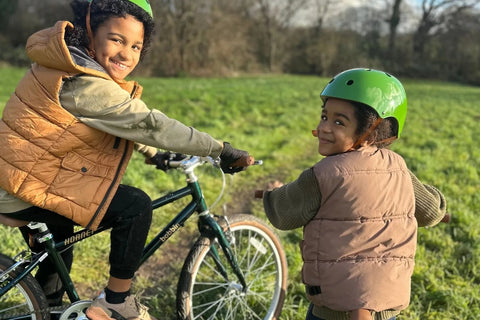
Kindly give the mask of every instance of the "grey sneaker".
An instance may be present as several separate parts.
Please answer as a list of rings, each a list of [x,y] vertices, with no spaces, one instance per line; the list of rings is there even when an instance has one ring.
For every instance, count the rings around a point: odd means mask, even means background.
[[[98,297],[93,302],[86,312],[87,317],[92,320],[156,320],[149,315],[147,307],[139,303],[135,296],[133,295],[128,296],[122,304],[111,304],[105,301],[105,293],[102,291]]]

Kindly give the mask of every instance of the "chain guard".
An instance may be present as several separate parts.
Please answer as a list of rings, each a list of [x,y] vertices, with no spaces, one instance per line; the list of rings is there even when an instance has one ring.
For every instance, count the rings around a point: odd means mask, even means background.
[[[72,304],[66,309],[63,311],[59,319],[60,320],[86,320],[90,319],[86,316],[86,309],[92,304],[92,300],[82,300],[76,302]]]

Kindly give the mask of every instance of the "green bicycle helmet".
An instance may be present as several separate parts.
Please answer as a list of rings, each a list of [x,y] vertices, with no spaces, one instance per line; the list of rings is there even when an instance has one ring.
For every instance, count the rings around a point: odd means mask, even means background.
[[[133,3],[141,8],[149,14],[152,18],[153,20],[153,13],[149,0],[127,0],[132,3]],[[94,0],[89,0],[87,1],[91,3]]]
[[[327,98],[338,98],[363,103],[373,108],[382,119],[393,117],[398,123],[398,127],[397,138],[400,137],[405,121],[407,110],[407,100],[405,91],[400,81],[393,76],[385,72],[378,70],[362,68],[355,68],[340,73],[333,78],[325,87],[321,93],[321,99],[325,102]]]
[[[145,11],[153,18],[153,12],[151,6],[149,2],[149,0],[128,0],[131,2],[142,8]]]

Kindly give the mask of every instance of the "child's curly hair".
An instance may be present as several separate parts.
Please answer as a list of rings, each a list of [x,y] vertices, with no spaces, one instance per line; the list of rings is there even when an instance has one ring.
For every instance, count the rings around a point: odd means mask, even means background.
[[[381,149],[389,146],[394,141],[393,137],[397,137],[398,131],[398,123],[395,119],[390,117],[382,120],[377,126],[365,139],[366,142],[374,145]],[[355,114],[358,124],[356,132],[357,136],[362,136],[377,120],[379,118],[379,114],[371,107],[365,104],[353,101],[349,101],[354,105]]]
[[[141,8],[130,1],[118,0],[94,0],[91,5],[90,12],[90,21],[92,32],[95,33],[99,26],[111,17],[124,17],[128,14],[133,16],[138,20],[143,23],[144,29],[144,38],[142,51],[140,57],[141,60],[148,50],[151,44],[154,27],[154,22],[151,16]],[[65,36],[66,43],[70,46],[88,48],[89,44],[89,39],[86,27],[86,19],[89,3],[87,0],[72,0],[71,5],[74,15],[74,20],[72,21],[74,25],[74,29],[68,29]]]

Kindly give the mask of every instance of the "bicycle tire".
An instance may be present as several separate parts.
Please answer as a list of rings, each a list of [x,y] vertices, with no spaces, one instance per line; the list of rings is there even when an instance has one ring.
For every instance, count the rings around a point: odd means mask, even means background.
[[[47,300],[44,293],[35,278],[31,274],[27,274],[16,286],[11,289],[0,298],[0,319],[17,319],[50,320],[50,315],[47,310],[48,306]],[[0,254],[0,273],[4,271],[16,262],[4,254]],[[18,273],[13,270],[10,274],[0,279],[0,287],[5,286]]]
[[[237,260],[246,280],[248,288],[247,292],[243,293],[237,278],[226,262],[224,255],[215,239],[208,236],[201,236],[196,242],[190,251],[183,266],[177,289],[177,318],[184,320],[210,320],[219,319],[239,320],[252,319],[274,320],[279,318],[284,302],[287,283],[287,263],[284,250],[278,238],[270,227],[266,223],[252,215],[246,214],[236,214],[228,217],[230,228],[235,240],[231,245]],[[212,245],[217,247],[224,265],[228,267],[228,281],[215,270],[213,260],[209,254]]]

